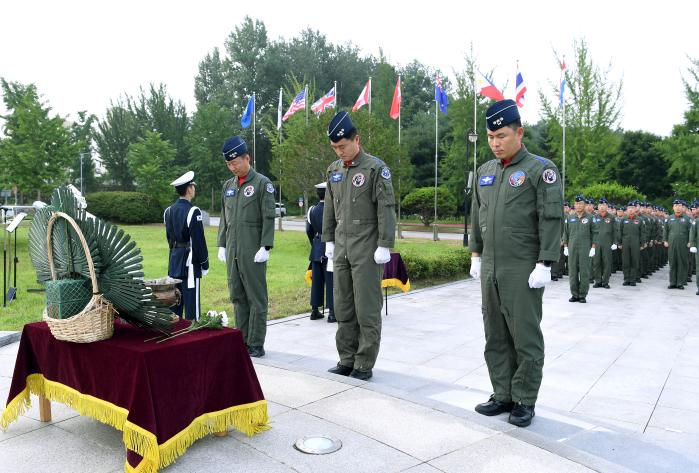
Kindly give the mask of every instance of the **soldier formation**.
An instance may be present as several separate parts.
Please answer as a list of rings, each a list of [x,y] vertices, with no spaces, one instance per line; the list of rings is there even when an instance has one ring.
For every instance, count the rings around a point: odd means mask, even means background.
[[[698,261],[699,232],[696,225],[699,220],[699,200],[688,203],[679,199],[674,200],[671,213],[659,206],[637,200],[631,201],[625,206],[617,206],[600,197],[595,208],[595,201],[578,194],[575,198],[574,211],[564,202],[565,219],[561,247],[561,257],[552,270],[552,279],[557,280],[565,275],[570,276],[571,302],[586,302],[589,284],[594,288],[610,289],[609,280],[612,273],[623,271],[623,286],[635,286],[669,263],[669,289],[684,289],[695,275]],[[699,278],[695,294],[699,295]]]

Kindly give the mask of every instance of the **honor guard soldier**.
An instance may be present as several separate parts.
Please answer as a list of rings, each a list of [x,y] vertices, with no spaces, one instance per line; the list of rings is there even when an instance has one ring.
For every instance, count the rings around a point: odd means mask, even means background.
[[[688,248],[690,228],[692,227],[690,219],[683,213],[683,202],[677,199],[673,201],[673,215],[670,216],[665,223],[663,237],[665,247],[668,248],[669,262],[669,284],[668,289],[684,289],[684,286],[687,282]]]
[[[626,209],[627,215],[620,223],[619,240],[617,244],[622,251],[622,268],[624,276],[623,286],[636,286],[637,280],[639,282],[641,238],[641,223],[636,217],[636,207],[634,202],[630,202]]]
[[[170,309],[181,318],[184,312],[186,320],[198,320],[200,315],[200,278],[208,273],[209,263],[201,210],[191,203],[196,193],[196,184],[194,180],[194,172],[188,171],[170,184],[175,187],[180,198],[164,211],[164,221],[167,239],[170,251],[169,256],[168,275],[173,278],[180,279],[184,282],[176,284],[176,288],[180,290],[181,298],[179,304]]]
[[[236,325],[241,331],[251,357],[264,357],[268,303],[266,273],[269,250],[273,247],[275,210],[274,194],[275,190],[271,182],[268,178],[252,169],[246,143],[240,136],[230,137],[224,144],[222,151],[227,167],[236,176],[226,181],[223,187],[221,213],[218,236],[218,259],[226,263],[230,300],[234,304]]]
[[[530,154],[522,143],[524,132],[516,103],[512,100],[503,100],[491,105],[486,112],[488,143],[496,158],[479,167],[476,179],[477,184],[472,204],[472,225],[469,245],[472,255],[470,276],[481,279],[482,305],[485,336],[485,359],[494,393],[489,400],[476,406],[476,412],[489,416],[509,412],[508,422],[519,427],[529,426],[535,414],[535,405],[541,383],[544,358],[544,340],[540,325],[542,314],[542,299],[545,285],[551,281],[550,264],[559,258],[561,235],[561,222],[563,218],[561,180],[557,169],[551,160]]]
[[[325,196],[327,184],[323,182],[314,186],[320,202],[310,208],[307,215],[306,233],[311,245],[311,250],[309,256],[312,271],[311,302],[312,311],[310,316],[311,320],[323,319],[323,314],[319,311],[319,307],[324,306],[324,291],[329,312],[327,321],[331,323],[336,322],[333,300],[333,272],[332,264],[328,268],[328,259],[325,255],[326,244],[321,240]]]
[[[383,161],[364,152],[360,143],[360,137],[347,112],[340,112],[333,117],[328,126],[328,135],[333,150],[339,158],[330,165],[327,171],[327,193],[324,207],[322,241],[326,243],[326,256],[333,261],[335,315],[337,320],[336,344],[340,361],[330,372],[366,381],[372,377],[372,371],[380,348],[382,295],[381,286],[384,264],[390,261],[390,249],[395,243],[395,201],[390,170]]]
[[[596,255],[596,248],[595,228],[592,221],[592,216],[585,211],[586,203],[583,196],[579,195],[575,197],[575,212],[568,217],[563,238],[564,246],[564,253],[568,256],[569,272],[569,280],[571,295],[570,302],[577,302],[586,303],[586,298],[589,288],[590,272],[591,268],[590,259]]]
[[[699,201],[694,201],[692,208],[693,214],[698,216],[692,220],[690,231],[688,244],[689,246],[690,258],[693,258],[695,263],[695,267],[699,267],[699,254],[698,250],[699,246]],[[696,279],[697,290],[696,295],[699,295],[699,276]]]
[[[597,246],[595,254],[593,258],[593,267],[595,283],[593,287],[598,288],[602,287],[609,289],[609,281],[612,270],[612,252],[617,249],[616,240],[616,224],[614,216],[608,212],[608,203],[606,198],[603,197],[599,199],[597,216],[593,217],[593,223],[597,237]]]

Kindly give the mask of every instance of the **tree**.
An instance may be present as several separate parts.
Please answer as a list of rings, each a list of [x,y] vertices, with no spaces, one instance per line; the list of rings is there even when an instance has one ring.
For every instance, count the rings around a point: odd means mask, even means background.
[[[97,182],[95,174],[95,164],[92,159],[92,154],[93,148],[92,144],[94,131],[93,126],[97,119],[95,115],[88,115],[86,111],[82,111],[78,113],[78,121],[71,124],[71,141],[75,144],[78,151],[77,155],[73,160],[71,170],[70,181],[74,183],[78,189],[82,189],[84,194],[95,191],[97,187]]]
[[[98,130],[95,137],[99,153],[107,170],[108,178],[114,186],[121,190],[134,190],[133,180],[128,163],[127,155],[130,144],[136,142],[140,136],[140,132],[136,118],[120,99],[116,104],[112,103],[106,114],[105,119],[100,121],[97,126]]]
[[[628,131],[623,133],[620,144],[619,151],[613,166],[615,180],[622,185],[632,186],[651,200],[655,200],[670,195],[671,189],[667,174],[668,165],[665,161],[658,145],[663,141],[660,137],[647,132],[639,131]],[[650,180],[649,176],[654,176]]]
[[[623,82],[614,83],[609,77],[611,64],[603,72],[592,62],[585,40],[574,42],[575,57],[571,67],[566,70],[565,112],[566,134],[566,180],[572,188],[581,188],[588,184],[604,180],[612,174],[609,164],[617,153],[620,137],[617,131],[621,113],[620,101]],[[563,119],[557,100],[551,101],[541,89],[539,94],[542,105],[542,114],[549,127],[549,146],[552,152],[551,158],[561,169]],[[558,98],[558,85],[554,89]]]
[[[579,192],[567,191],[567,193],[571,199],[574,194],[580,193],[585,196],[597,200],[604,196],[610,202],[620,204],[624,204],[629,201],[638,199],[645,200],[646,196],[633,187],[621,185],[616,182],[605,182],[589,185],[583,188]]]
[[[16,186],[19,195],[34,196],[39,199],[55,187],[67,181],[71,165],[80,147],[71,140],[71,135],[64,118],[57,115],[50,116],[51,108],[42,102],[34,84],[25,85],[0,79],[5,106],[9,113],[2,117],[5,121],[3,130],[6,137],[0,141],[0,165],[3,171],[0,181],[4,186]]]
[[[405,211],[419,216],[422,222],[426,227],[434,221],[435,187],[422,187],[414,190],[404,197],[402,204]],[[437,200],[438,216],[452,216],[456,211],[457,206],[455,196],[445,187],[441,186],[437,188]]]
[[[130,170],[135,179],[137,190],[155,197],[163,207],[173,199],[173,189],[169,184],[173,179],[172,167],[176,156],[175,148],[167,141],[162,139],[161,133],[146,131],[144,138],[130,145],[127,156]]]

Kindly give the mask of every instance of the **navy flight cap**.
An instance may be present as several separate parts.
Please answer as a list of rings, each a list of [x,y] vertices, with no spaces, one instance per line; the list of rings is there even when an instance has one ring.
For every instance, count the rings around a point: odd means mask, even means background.
[[[509,99],[499,101],[489,107],[486,112],[486,125],[489,131],[495,131],[520,119],[518,108],[514,100]]]
[[[350,117],[348,112],[344,111],[338,113],[333,117],[328,126],[328,136],[332,142],[337,143],[342,139],[350,135],[350,133],[356,129]]]
[[[227,139],[223,146],[222,151],[223,156],[226,161],[229,161],[243,155],[249,153],[245,141],[239,136],[234,136]]]
[[[585,202],[585,200],[584,196],[580,195],[576,195],[575,198],[575,202]]]
[[[606,198],[605,197],[601,197],[598,202],[600,204],[604,203],[607,204],[608,204],[608,202]]]

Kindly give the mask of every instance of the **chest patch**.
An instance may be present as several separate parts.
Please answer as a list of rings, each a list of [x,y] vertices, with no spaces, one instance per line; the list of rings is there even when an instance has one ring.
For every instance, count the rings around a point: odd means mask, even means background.
[[[331,183],[332,182],[339,182],[342,180],[343,176],[344,175],[340,172],[333,172],[330,178]]]
[[[572,218],[568,221],[570,222],[573,223],[571,222],[576,222],[577,220],[576,218]]]
[[[583,224],[583,225],[588,223],[590,221],[586,218],[584,218],[580,220],[581,224]]]
[[[509,183],[511,187],[519,187],[524,184],[526,177],[524,172],[522,171],[516,171],[509,176]]]
[[[482,186],[489,186],[493,185],[495,175],[490,175],[488,176],[482,176],[479,181],[479,185]]]
[[[639,225],[639,221],[635,220],[634,219],[634,224],[637,225]]]
[[[611,223],[611,219],[606,219],[604,220],[606,224],[610,224]]]
[[[354,187],[361,187],[365,182],[365,177],[363,173],[356,173],[352,178],[352,183]]]
[[[231,197],[235,196],[236,193],[236,189],[229,189],[225,191],[225,196],[227,197]]]
[[[557,178],[557,177],[556,173],[554,169],[546,169],[543,173],[542,177],[544,182],[548,184],[552,184],[556,182]]]
[[[243,189],[243,193],[245,197],[251,197],[253,194],[254,196],[255,191],[254,187],[252,185],[248,185]]]

